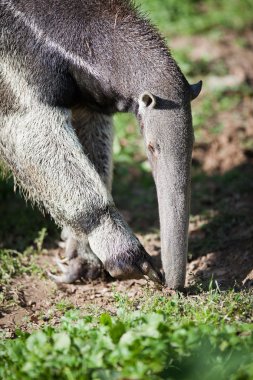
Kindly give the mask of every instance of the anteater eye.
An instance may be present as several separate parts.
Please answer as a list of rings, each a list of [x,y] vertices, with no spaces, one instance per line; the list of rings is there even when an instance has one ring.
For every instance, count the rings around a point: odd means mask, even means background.
[[[154,154],[155,153],[155,149],[153,145],[150,143],[148,145],[148,150],[152,153],[150,154]]]
[[[150,142],[147,147],[149,151],[154,157],[158,157],[158,156],[160,153],[161,149],[159,144],[158,143],[154,144]]]

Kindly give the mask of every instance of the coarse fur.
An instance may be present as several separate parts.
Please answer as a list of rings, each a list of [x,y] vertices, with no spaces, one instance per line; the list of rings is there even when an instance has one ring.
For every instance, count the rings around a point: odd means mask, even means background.
[[[113,133],[112,119],[111,116],[100,114],[87,108],[76,106],[72,111],[72,124],[85,153],[89,159],[94,164],[95,168],[110,193],[112,186],[112,174],[113,168],[112,155]],[[101,274],[102,268],[98,259],[91,249],[88,239],[83,236],[81,243],[76,239],[68,228],[63,228],[62,237],[65,242],[65,254],[68,259],[72,260],[78,257],[77,262],[72,270],[71,282],[75,279],[80,278],[80,270],[81,272],[81,277],[94,279]],[[82,261],[80,263],[80,257]]]
[[[43,101],[54,106],[63,106],[68,107],[82,100],[85,105],[110,114],[119,111],[136,110],[139,95],[148,88],[151,92],[156,90],[162,80],[167,84],[166,94],[174,92],[180,100],[188,85],[175,62],[171,57],[163,40],[149,22],[141,16],[131,2],[125,1],[108,1],[58,0],[44,1],[40,2],[35,0],[1,0],[1,16],[3,27],[2,37],[4,50],[9,53],[15,49],[15,57],[25,69],[26,77],[36,85],[39,92],[38,97]]]
[[[155,273],[146,252],[116,209],[110,194],[112,175],[112,115],[116,112],[134,112],[140,122],[157,187],[161,221],[163,248],[162,254],[167,283],[172,287],[180,287],[184,284],[189,208],[190,165],[192,144],[191,112],[190,108],[191,88],[173,59],[158,32],[137,9],[130,0],[0,0],[0,96],[0,155],[12,171],[17,181],[32,199],[49,211],[57,223],[68,231],[69,261],[82,256],[76,245],[85,247],[84,251],[94,252],[114,277],[130,277],[145,274],[159,281],[159,274]],[[171,198],[167,201],[166,185]],[[174,200],[179,207],[175,211]]]

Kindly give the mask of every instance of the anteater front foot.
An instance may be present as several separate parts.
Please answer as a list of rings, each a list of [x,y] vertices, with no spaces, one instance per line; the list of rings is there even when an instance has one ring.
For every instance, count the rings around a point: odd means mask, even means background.
[[[48,270],[48,277],[57,283],[64,283],[68,284],[76,282],[78,280],[84,281],[85,280],[94,280],[102,276],[103,270],[101,265],[96,263],[92,263],[88,260],[79,256],[74,258],[61,260],[59,258],[55,260],[58,267],[61,273],[61,274],[57,275],[53,274]]]

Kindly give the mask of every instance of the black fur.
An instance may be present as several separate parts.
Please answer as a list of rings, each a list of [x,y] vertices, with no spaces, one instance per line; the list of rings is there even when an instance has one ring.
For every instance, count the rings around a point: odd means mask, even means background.
[[[183,94],[187,84],[177,65],[171,57],[163,40],[158,33],[140,13],[131,1],[117,0],[26,0],[16,0],[12,2],[5,0],[1,0],[0,16],[5,42],[3,48],[9,56],[15,50],[15,59],[22,61],[28,80],[39,89],[41,100],[52,105],[70,107],[78,103],[82,103],[100,112],[111,114],[117,111],[136,111],[136,96],[147,88],[155,90],[156,84],[162,81],[168,81],[168,90],[171,94],[171,100],[178,98],[177,93]],[[47,43],[49,40],[71,54],[79,57],[96,69],[99,74],[97,78],[75,62]],[[25,24],[22,14],[27,18]],[[14,13],[12,3],[16,9]]]

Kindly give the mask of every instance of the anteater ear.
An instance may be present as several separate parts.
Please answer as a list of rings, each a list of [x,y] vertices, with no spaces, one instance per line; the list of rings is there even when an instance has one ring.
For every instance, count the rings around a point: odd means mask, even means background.
[[[156,103],[155,97],[148,91],[144,91],[146,92],[142,93],[139,99],[139,107],[143,109],[146,108],[151,109],[155,107]]]
[[[199,81],[198,83],[191,85],[190,84],[191,90],[191,100],[193,100],[197,98],[201,91],[202,87],[202,81]]]

